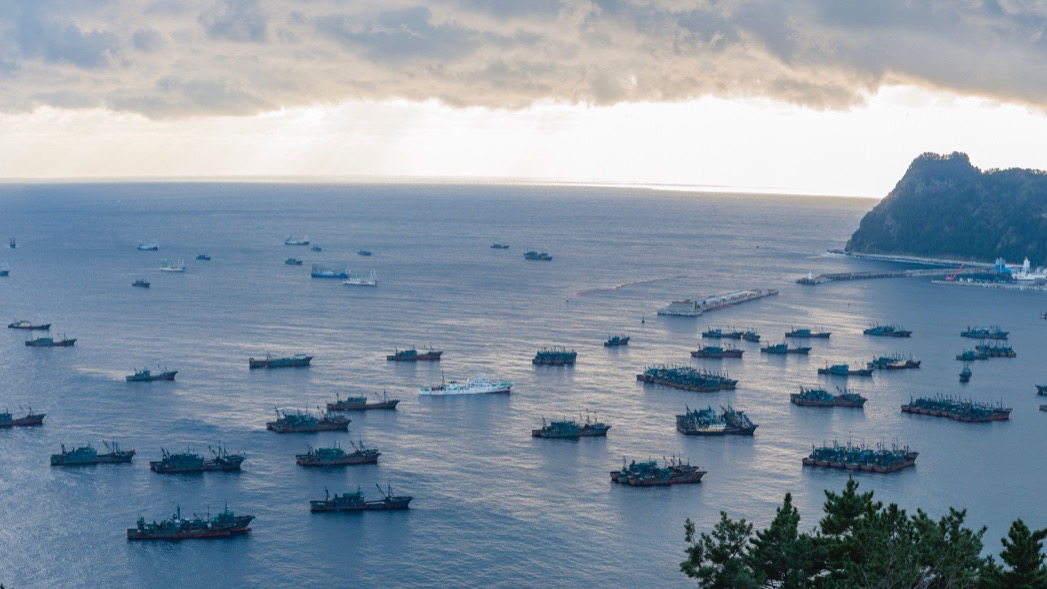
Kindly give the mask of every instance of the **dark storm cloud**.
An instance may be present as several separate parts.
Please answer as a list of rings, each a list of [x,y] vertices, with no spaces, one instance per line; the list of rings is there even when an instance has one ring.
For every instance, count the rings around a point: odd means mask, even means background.
[[[904,83],[1047,108],[1047,6],[1040,2],[1015,0],[887,0],[872,2],[825,0],[516,0],[195,0],[142,3],[129,0],[89,0],[73,2],[42,1],[0,4],[0,109],[19,112],[43,104],[71,108],[99,105],[161,117],[252,114],[274,109],[353,99],[436,99],[452,105],[522,108],[541,100],[603,104],[631,101],[673,101],[703,96],[766,97],[816,108],[842,109],[857,104],[883,84]]]

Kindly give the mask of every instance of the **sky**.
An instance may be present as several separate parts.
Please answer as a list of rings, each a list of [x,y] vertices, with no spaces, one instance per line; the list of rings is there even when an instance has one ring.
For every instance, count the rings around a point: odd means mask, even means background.
[[[121,179],[263,178],[561,182],[882,197],[890,191],[913,158],[924,152],[965,151],[980,168],[1047,167],[1047,2],[1026,0],[791,0],[157,0],[0,0],[0,180]]]

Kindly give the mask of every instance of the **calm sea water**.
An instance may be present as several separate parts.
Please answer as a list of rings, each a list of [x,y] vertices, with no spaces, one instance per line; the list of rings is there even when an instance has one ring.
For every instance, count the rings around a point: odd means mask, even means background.
[[[916,278],[801,287],[792,282],[804,273],[893,267],[824,253],[842,245],[872,202],[852,199],[674,194],[641,190],[565,187],[237,184],[0,185],[0,236],[17,236],[19,248],[0,251],[12,274],[0,280],[0,320],[32,319],[79,340],[72,349],[27,349],[25,332],[0,332],[0,407],[30,406],[47,414],[44,427],[0,430],[0,581],[9,587],[324,586],[382,587],[691,586],[678,571],[687,516],[707,529],[722,511],[766,525],[785,492],[792,492],[808,527],[815,525],[826,489],[841,489],[847,473],[800,467],[812,444],[835,440],[908,444],[921,452],[916,468],[891,475],[856,475],[878,498],[941,515],[949,506],[966,507],[971,525],[988,525],[987,544],[993,550],[1015,516],[1042,527],[1047,464],[1034,458],[1046,427],[1033,384],[1045,382],[1046,298],[1040,294],[943,287]],[[800,385],[843,385],[814,374],[827,361],[861,362],[894,351],[923,359],[921,370],[879,374],[850,384],[870,399],[864,411],[798,408],[787,402]],[[223,541],[128,544],[124,532],[137,518],[220,509],[227,502],[233,510],[258,516],[249,536]],[[731,325],[757,328],[772,343],[792,326],[818,326],[834,332],[806,358],[763,357],[752,343],[741,360],[691,361],[702,328]],[[351,413],[350,433],[276,435],[263,427],[276,407],[309,409],[340,396],[383,391],[402,400],[398,412]],[[1010,423],[970,424],[904,415],[897,408],[912,396],[940,392],[1003,402],[1014,408]],[[623,459],[660,459],[674,454],[708,468],[702,485],[641,489],[614,487],[607,476]],[[760,426],[754,438],[694,439],[676,433],[673,415],[693,406],[729,404],[747,411]],[[667,362],[726,370],[740,382],[736,392],[699,394],[637,384],[634,376],[649,364]],[[248,453],[242,472],[162,477],[147,468],[161,451],[218,445]],[[409,512],[312,515],[307,500],[359,487],[377,499],[376,483],[416,497]],[[997,323],[1010,330],[1018,358],[976,363],[970,385],[957,384],[965,325]],[[379,465],[309,471],[295,465],[294,454],[313,446],[360,439],[383,450]],[[670,300],[755,287],[780,289],[781,295],[692,319],[655,317]],[[64,469],[47,466],[57,448],[114,439],[139,452],[134,464]],[[480,371],[515,382],[511,397],[419,398],[416,388],[446,379],[465,380]],[[528,434],[542,420],[588,412],[613,425],[608,438],[573,441],[534,440]],[[353,288],[308,277],[313,261],[380,275],[378,289]],[[445,351],[443,362],[414,366],[385,362],[394,347],[430,345]],[[247,357],[314,353],[309,369],[248,371]],[[533,367],[529,361],[539,346],[564,345],[579,351],[574,368]],[[160,364],[180,371],[174,383],[125,384],[133,368]],[[872,322],[898,322],[915,333],[910,340],[871,339],[860,332]],[[323,252],[282,245],[288,234],[307,235]],[[633,336],[628,348],[605,349],[601,342],[615,332]],[[185,275],[158,272],[163,258],[186,260]],[[552,263],[526,262],[527,248],[551,252]],[[159,242],[160,252],[135,251],[142,240]],[[129,286],[139,276],[153,282],[149,291]],[[306,259],[301,268],[282,264],[291,255]]]

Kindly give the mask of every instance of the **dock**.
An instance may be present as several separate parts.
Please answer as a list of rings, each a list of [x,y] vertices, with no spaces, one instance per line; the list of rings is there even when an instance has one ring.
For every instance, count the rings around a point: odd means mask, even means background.
[[[734,292],[698,300],[689,299],[680,301],[673,301],[666,307],[657,311],[657,315],[666,316],[689,317],[696,317],[702,315],[703,313],[778,294],[777,289],[753,289]]]
[[[815,275],[810,274],[797,280],[796,283],[804,285],[816,285],[830,282],[887,278],[916,277],[953,277],[966,274],[982,274],[985,270],[977,269],[966,269],[933,268],[929,269],[914,269],[891,271],[852,272],[830,273]]]

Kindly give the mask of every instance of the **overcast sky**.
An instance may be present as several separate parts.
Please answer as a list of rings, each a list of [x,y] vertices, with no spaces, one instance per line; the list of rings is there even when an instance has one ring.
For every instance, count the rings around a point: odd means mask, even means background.
[[[1019,0],[848,1],[844,0],[749,1],[623,0],[310,0],[0,1],[0,178],[281,176],[340,177],[433,177],[687,185],[735,189],[883,196],[922,151],[966,151],[980,167],[1047,167],[1047,2]]]

